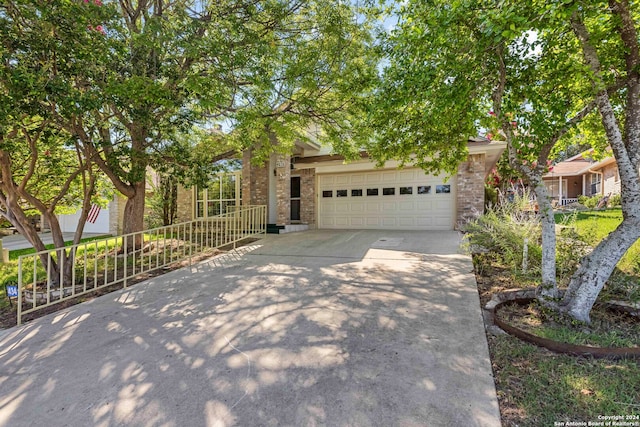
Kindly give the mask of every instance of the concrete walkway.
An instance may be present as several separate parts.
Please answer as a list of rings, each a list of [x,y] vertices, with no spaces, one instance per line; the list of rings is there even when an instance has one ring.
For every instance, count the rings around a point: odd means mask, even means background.
[[[315,231],[269,236],[239,250],[61,311],[0,334],[0,426],[234,426],[500,426],[500,418],[471,260],[458,252],[459,235],[454,232]]]

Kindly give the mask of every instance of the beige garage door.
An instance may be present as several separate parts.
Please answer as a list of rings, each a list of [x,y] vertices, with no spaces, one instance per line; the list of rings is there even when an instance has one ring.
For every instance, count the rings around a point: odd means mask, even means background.
[[[455,199],[453,178],[445,183],[443,177],[427,176],[421,169],[403,169],[318,175],[318,228],[333,229],[353,228],[359,229],[434,230],[450,230],[454,227]]]

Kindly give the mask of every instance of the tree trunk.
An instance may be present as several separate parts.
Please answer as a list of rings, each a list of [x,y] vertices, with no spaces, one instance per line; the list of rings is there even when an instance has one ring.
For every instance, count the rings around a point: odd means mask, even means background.
[[[618,262],[627,251],[640,237],[640,223],[638,219],[630,220],[626,219],[588,255],[583,258],[579,267],[572,277],[560,307],[561,311],[580,321],[591,323],[589,314],[600,292],[609,278]]]
[[[146,178],[144,177],[139,181],[132,184],[134,191],[133,195],[128,197],[124,211],[124,217],[123,234],[136,233],[140,232],[144,230],[144,216],[145,202]],[[135,238],[131,237],[127,238],[127,245],[128,249],[141,248],[142,244],[142,234],[137,234]]]
[[[549,195],[542,178],[531,180],[534,185],[536,197],[541,218],[542,250],[542,258],[541,269],[542,281],[537,291],[538,299],[543,303],[548,303],[550,299],[554,299],[558,297],[558,292],[556,278],[556,244],[555,219]]]

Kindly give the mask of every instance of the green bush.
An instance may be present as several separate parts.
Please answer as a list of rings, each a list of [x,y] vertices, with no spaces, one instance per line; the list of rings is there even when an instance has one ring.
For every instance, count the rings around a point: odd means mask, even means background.
[[[613,207],[620,206],[621,206],[621,195],[619,194],[613,194],[609,199],[609,206]]]
[[[594,209],[597,205],[601,197],[602,196],[596,195],[591,197],[587,196],[580,195],[579,197],[578,195],[578,202],[586,207],[590,209]]]
[[[515,272],[521,271],[522,267],[524,242],[526,238],[528,243],[528,252],[527,261],[529,273],[535,273],[540,271],[541,261],[541,231],[539,218],[530,211],[530,198],[528,194],[515,196],[512,202],[490,207],[485,214],[463,226],[466,244],[470,251],[488,251],[496,254],[501,261]]]
[[[485,204],[484,209],[485,207],[485,212],[491,207],[496,205],[498,201],[498,194],[497,189],[493,187],[485,186],[484,190]]]

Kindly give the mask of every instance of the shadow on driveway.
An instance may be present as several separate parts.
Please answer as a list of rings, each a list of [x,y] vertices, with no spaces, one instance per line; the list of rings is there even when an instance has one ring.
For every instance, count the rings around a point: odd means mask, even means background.
[[[0,335],[0,426],[56,425],[225,426],[316,426],[500,426],[500,418],[470,258],[458,253],[459,236],[453,232],[316,231],[266,237],[254,244],[48,316]]]

